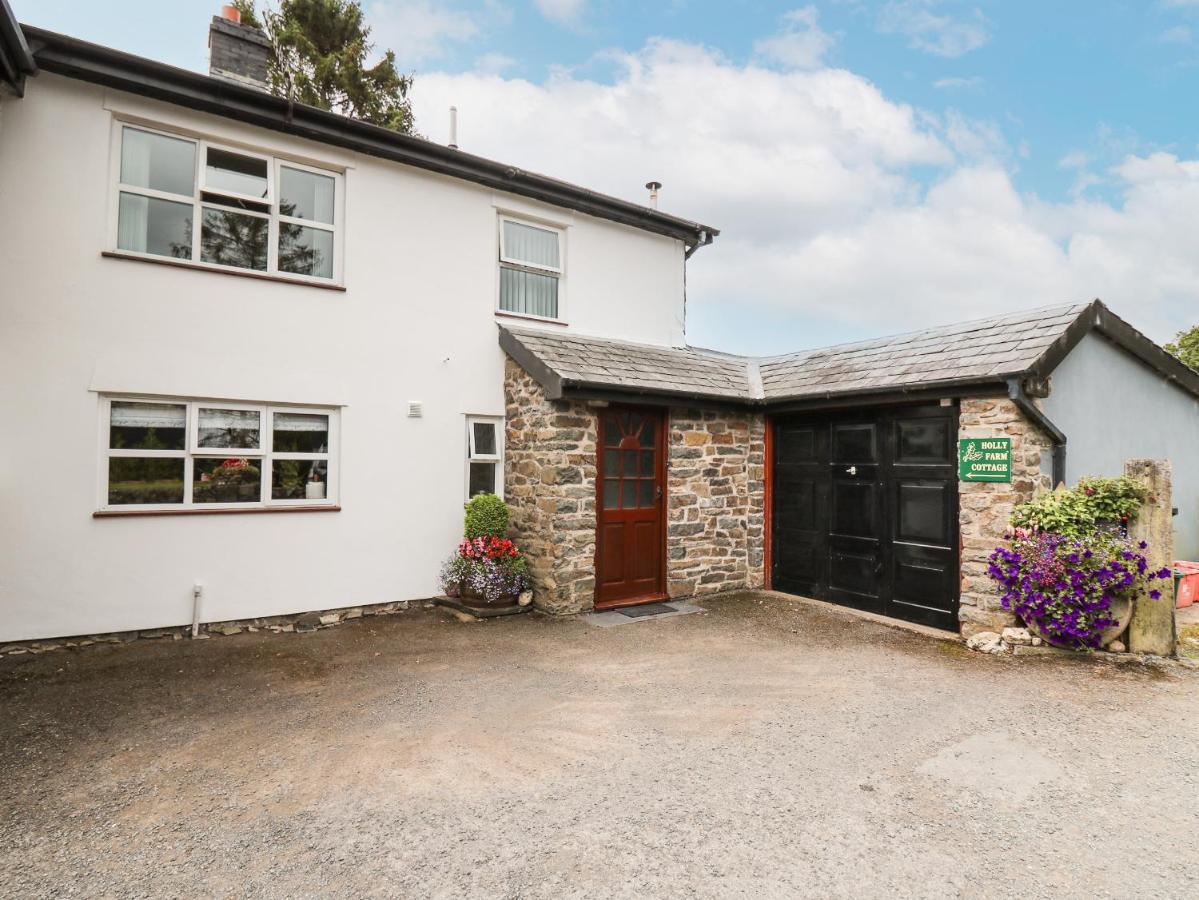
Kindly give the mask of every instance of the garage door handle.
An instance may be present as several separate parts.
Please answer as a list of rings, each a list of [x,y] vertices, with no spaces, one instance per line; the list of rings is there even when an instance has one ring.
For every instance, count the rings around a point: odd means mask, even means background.
[[[845,470],[847,474],[852,476],[857,474],[857,466],[851,466]]]

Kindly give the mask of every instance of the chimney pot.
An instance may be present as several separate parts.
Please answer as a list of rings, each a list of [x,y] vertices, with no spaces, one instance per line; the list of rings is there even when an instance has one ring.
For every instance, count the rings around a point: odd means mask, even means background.
[[[221,14],[222,17],[232,22],[240,24],[241,18],[240,10],[236,7],[230,4],[222,5]]]

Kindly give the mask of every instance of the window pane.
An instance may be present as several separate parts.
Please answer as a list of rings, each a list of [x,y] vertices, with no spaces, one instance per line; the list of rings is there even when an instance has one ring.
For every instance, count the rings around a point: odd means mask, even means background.
[[[259,449],[260,413],[256,410],[246,410],[211,408],[201,408],[198,412],[198,446],[204,448]]]
[[[635,451],[625,451],[623,455],[623,474],[627,477],[635,477],[637,474],[637,455]]]
[[[183,503],[184,495],[184,460],[180,458],[110,458],[108,477],[108,505]]]
[[[316,453],[327,453],[328,449],[329,417],[321,414],[275,413],[273,417],[273,452]]]
[[[201,259],[206,262],[259,270],[267,269],[267,245],[270,219],[236,213],[205,208],[203,212],[203,226],[201,238]]]
[[[110,422],[110,449],[185,450],[186,410],[185,405],[126,402],[111,402]]]
[[[605,477],[614,478],[618,478],[620,474],[621,458],[621,452],[618,450],[613,450],[609,449],[604,451],[604,473]]]
[[[505,220],[503,224],[504,234],[504,254],[507,259],[531,264],[556,268],[560,268],[559,235],[555,232]]]
[[[278,267],[279,271],[325,278],[333,278],[333,254],[334,234],[329,231],[280,222],[279,227],[279,252]]]
[[[637,508],[637,500],[638,482],[635,480],[622,481],[622,498],[621,507],[626,509]]]
[[[468,489],[470,498],[480,493],[492,493],[496,491],[496,462],[471,462],[469,466],[469,482]]]
[[[655,505],[655,482],[652,480],[639,480],[639,493],[640,491],[639,504],[639,508],[653,508]]]
[[[132,251],[184,259],[191,259],[193,206],[122,192],[119,199],[118,248]]]
[[[492,456],[497,455],[496,442],[496,427],[494,423],[486,422],[472,422],[474,456]]]
[[[500,272],[501,277],[500,296],[500,308],[507,311],[553,318],[558,318],[558,280],[556,276],[533,273],[502,266]]]
[[[327,460],[293,460],[276,458],[272,462],[272,475],[271,498],[278,500],[327,500]]]
[[[315,174],[282,166],[280,177],[279,205],[281,215],[305,219],[332,225],[334,221],[334,201],[335,181],[333,177]]]
[[[652,476],[655,474],[654,469],[654,452],[651,450],[640,451],[640,474],[643,476]]]
[[[196,458],[194,462],[193,485],[193,502],[200,503],[258,502],[261,498],[261,471],[257,461],[244,458]]]
[[[208,148],[206,159],[205,188],[215,190],[223,190],[257,198],[264,198],[268,197],[268,161],[213,148]]]
[[[125,126],[122,133],[121,166],[121,183],[187,196],[194,196],[195,164],[196,146],[194,142],[150,133]]]
[[[604,492],[603,505],[605,509],[615,509],[619,508],[619,496],[620,482],[616,481],[606,481],[604,484]]]

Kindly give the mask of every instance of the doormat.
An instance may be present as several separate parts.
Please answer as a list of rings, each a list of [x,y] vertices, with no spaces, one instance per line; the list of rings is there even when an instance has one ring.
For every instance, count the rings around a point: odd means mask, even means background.
[[[655,603],[638,606],[585,613],[582,618],[590,624],[602,627],[629,625],[641,622],[651,622],[705,611],[702,607],[683,601],[673,601],[669,603]]]
[[[672,613],[678,611],[675,607],[665,603],[649,603],[636,606],[625,607],[616,609],[615,611],[627,617],[636,618]]]

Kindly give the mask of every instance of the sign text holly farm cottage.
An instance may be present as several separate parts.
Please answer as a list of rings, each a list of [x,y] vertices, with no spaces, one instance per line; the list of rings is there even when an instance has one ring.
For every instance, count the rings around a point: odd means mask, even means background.
[[[959,476],[961,481],[986,482],[1010,482],[1012,478],[1012,440],[1009,436],[1001,438],[971,438],[959,440]]]

